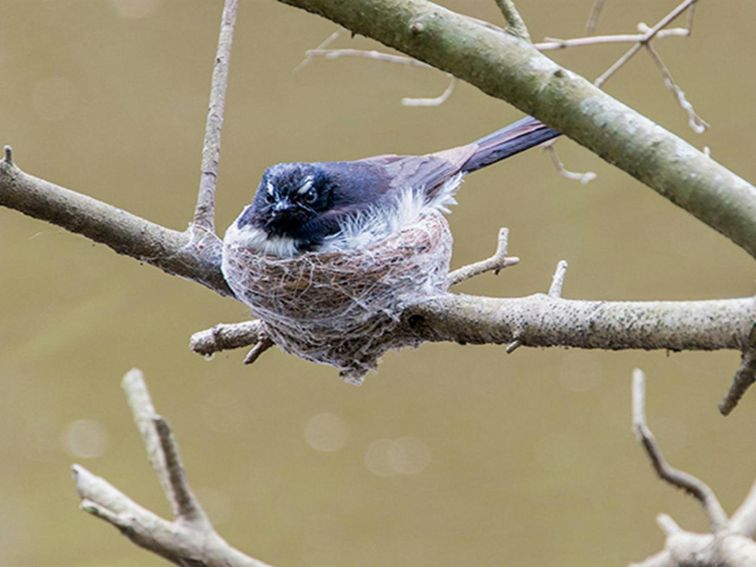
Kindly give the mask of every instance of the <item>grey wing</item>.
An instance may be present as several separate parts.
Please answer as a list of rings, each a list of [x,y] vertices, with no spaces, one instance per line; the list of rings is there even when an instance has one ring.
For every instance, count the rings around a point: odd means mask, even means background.
[[[386,190],[391,193],[409,188],[422,189],[430,198],[447,181],[462,171],[463,166],[475,152],[476,145],[467,145],[424,156],[408,156],[386,155],[369,158],[358,161],[380,169],[387,182]]]

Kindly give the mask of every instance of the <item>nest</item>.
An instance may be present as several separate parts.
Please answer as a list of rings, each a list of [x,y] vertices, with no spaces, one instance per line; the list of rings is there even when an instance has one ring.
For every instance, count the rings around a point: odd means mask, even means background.
[[[380,357],[388,350],[418,344],[416,339],[397,332],[402,311],[410,305],[428,297],[446,292],[452,240],[447,221],[439,211],[431,209],[394,234],[365,248],[319,253],[308,253],[292,258],[281,258],[263,255],[233,244],[224,244],[223,270],[227,281],[237,297],[251,308],[254,315],[264,321],[271,339],[284,350],[308,360],[337,367],[345,381],[359,385],[367,373],[375,368]]]

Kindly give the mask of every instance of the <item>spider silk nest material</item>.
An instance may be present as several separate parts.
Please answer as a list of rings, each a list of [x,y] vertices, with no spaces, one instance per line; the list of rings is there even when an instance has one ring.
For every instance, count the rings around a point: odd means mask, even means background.
[[[379,359],[387,350],[420,344],[417,339],[397,332],[402,311],[407,307],[428,297],[446,293],[452,241],[447,221],[438,208],[420,212],[414,220],[393,234],[373,244],[357,249],[304,254],[290,259],[262,255],[242,246],[226,243],[224,251],[224,275],[239,299],[251,307],[254,315],[265,323],[270,338],[284,350],[308,360],[337,367],[344,381],[357,385],[361,384],[366,374],[376,368]]]

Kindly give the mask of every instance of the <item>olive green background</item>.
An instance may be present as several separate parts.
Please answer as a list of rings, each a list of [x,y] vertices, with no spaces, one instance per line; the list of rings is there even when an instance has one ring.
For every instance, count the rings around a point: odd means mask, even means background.
[[[707,528],[698,504],[657,480],[630,430],[630,373],[638,365],[649,375],[649,420],[671,462],[709,481],[730,513],[748,491],[756,469],[756,392],[726,420],[715,409],[740,359],[735,352],[681,354],[521,349],[507,356],[503,348],[434,344],[389,355],[360,389],[339,382],[335,371],[272,350],[252,367],[241,366],[241,350],[206,361],[187,350],[189,334],[214,324],[245,319],[245,307],[14,211],[0,209],[0,564],[14,566],[150,566],[162,563],[80,510],[68,467],[78,461],[149,508],[166,515],[167,507],[147,463],[118,383],[124,372],[134,366],[144,369],[157,406],[175,428],[192,483],[222,535],[252,555],[280,566],[623,565],[658,550],[664,541],[653,518],[666,511],[688,528]],[[221,0],[1,0],[0,5],[0,143],[13,144],[17,163],[27,171],[176,229],[185,228],[193,208],[210,75],[220,15]],[[535,150],[467,178],[450,219],[455,236],[455,266],[489,255],[500,225],[510,227],[510,252],[523,258],[520,266],[464,284],[467,293],[515,296],[546,290],[558,259],[570,261],[564,295],[573,298],[627,300],[726,298],[754,294],[754,265],[745,252],[640,184],[567,140],[557,146],[569,169],[597,171],[599,178],[585,187],[557,176],[545,154]],[[232,62],[219,184],[218,224],[225,227],[249,199],[265,166],[279,161],[349,159],[382,153],[425,153],[469,141],[520,117],[520,113],[464,84],[439,108],[402,108],[401,97],[439,95],[447,80],[436,72],[361,60],[315,61],[293,73],[306,49],[315,47],[336,28],[332,23],[270,0],[242,0]],[[694,143],[747,179],[755,179],[753,108],[756,4],[748,0],[700,3],[693,38],[660,40],[656,45],[684,91],[713,128],[703,136],[694,135],[647,55],[642,53],[607,84],[609,92]],[[519,1],[533,38],[580,36],[592,1]],[[652,24],[677,2],[608,0],[598,32],[632,32],[639,20]],[[594,78],[625,49],[615,44],[553,54],[557,61]],[[493,0],[443,1],[444,6],[502,23]],[[345,34],[338,46],[374,48],[374,43]]]

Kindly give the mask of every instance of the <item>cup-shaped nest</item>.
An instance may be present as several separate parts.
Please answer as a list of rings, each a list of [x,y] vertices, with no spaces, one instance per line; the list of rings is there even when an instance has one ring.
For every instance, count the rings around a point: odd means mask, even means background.
[[[336,366],[346,381],[359,385],[367,372],[375,368],[381,355],[390,349],[416,345],[417,341],[410,336],[398,333],[401,312],[407,307],[428,297],[446,292],[452,240],[447,221],[439,211],[431,210],[420,215],[415,222],[379,242],[362,249],[348,249],[336,252],[307,253],[291,258],[268,257],[236,244],[224,244],[223,269],[227,282],[238,298],[250,307],[254,315],[264,321],[271,338],[279,347],[308,360]]]

